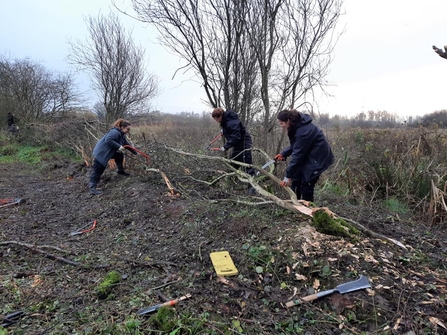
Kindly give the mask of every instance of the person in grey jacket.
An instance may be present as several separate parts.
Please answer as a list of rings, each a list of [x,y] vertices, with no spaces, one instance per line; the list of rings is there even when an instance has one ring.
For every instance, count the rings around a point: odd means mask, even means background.
[[[295,110],[284,110],[279,113],[277,117],[280,127],[287,131],[290,143],[281,153],[275,156],[275,160],[281,161],[286,160],[289,156],[291,157],[286,170],[286,175],[284,179],[281,183],[282,187],[290,186],[292,190],[296,193],[298,199],[310,201],[314,202],[314,188],[321,174],[333,164],[334,158],[331,148],[322,130],[312,123],[312,119],[310,115],[299,112]]]
[[[114,122],[113,126],[97,143],[93,151],[94,160],[90,177],[89,188],[90,186],[90,194],[95,195],[100,195],[104,193],[96,188],[99,181],[107,166],[109,160],[113,158],[114,159],[118,169],[117,173],[121,175],[128,176],[129,174],[124,170],[123,163],[125,150],[127,149],[137,155],[137,151],[127,148],[123,147],[130,144],[126,137],[132,127],[129,122],[123,119],[119,119]]]

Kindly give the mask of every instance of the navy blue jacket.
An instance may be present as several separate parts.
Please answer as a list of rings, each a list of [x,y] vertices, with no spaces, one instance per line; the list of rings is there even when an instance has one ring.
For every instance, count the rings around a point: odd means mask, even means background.
[[[94,148],[93,153],[94,158],[98,160],[103,166],[106,166],[108,162],[115,154],[120,147],[126,145],[130,145],[125,135],[121,132],[119,128],[115,127],[110,130],[99,140]],[[132,149],[131,152],[136,153]]]
[[[226,142],[224,146],[225,150],[227,150],[233,147],[236,150],[243,150],[252,147],[252,140],[250,135],[243,125],[238,116],[234,111],[228,110],[223,113],[222,120],[220,124],[221,125]]]
[[[280,153],[286,158],[291,156],[286,172],[286,177],[295,180],[302,180],[306,183],[321,174],[333,164],[334,158],[332,151],[328,142],[321,129],[312,123],[312,119],[310,115],[299,112],[300,116],[300,120],[298,124],[288,129],[288,136],[291,144]]]

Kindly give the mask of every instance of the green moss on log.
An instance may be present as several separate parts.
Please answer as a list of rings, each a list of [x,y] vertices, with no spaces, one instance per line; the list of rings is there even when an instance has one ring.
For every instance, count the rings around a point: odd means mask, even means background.
[[[331,235],[351,238],[356,239],[359,234],[359,232],[356,228],[349,224],[344,220],[340,218],[335,218],[323,210],[319,210],[314,213],[313,218],[313,224],[317,231],[321,233]]]
[[[159,309],[158,309],[156,314],[152,316],[149,320],[150,324],[156,329],[165,332],[171,331],[177,323],[175,309],[169,306],[164,306]]]
[[[113,270],[108,273],[107,274],[103,281],[97,286],[96,291],[97,294],[100,299],[105,299],[108,297],[112,290],[115,285],[120,281],[121,277],[121,276],[118,271]]]

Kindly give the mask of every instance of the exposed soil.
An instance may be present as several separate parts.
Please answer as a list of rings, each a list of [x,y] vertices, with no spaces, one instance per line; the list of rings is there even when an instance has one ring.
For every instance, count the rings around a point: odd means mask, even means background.
[[[234,200],[252,200],[244,186],[227,182],[211,186],[197,182],[195,166],[162,166],[177,193],[172,195],[160,174],[129,163],[130,177],[119,176],[111,169],[106,170],[100,187],[105,193],[101,196],[90,196],[87,188],[88,168],[77,162],[46,162],[45,168],[4,164],[1,168],[0,189],[2,198],[22,198],[22,203],[0,208],[1,258],[0,287],[0,314],[5,315],[18,311],[25,312],[16,322],[6,325],[10,334],[168,334],[177,330],[176,334],[447,334],[447,224],[443,223],[431,226],[414,218],[404,218],[372,208],[363,208],[320,194],[316,201],[340,215],[357,221],[375,231],[395,239],[407,246],[407,250],[383,241],[362,236],[356,242],[315,232],[309,219],[271,204],[254,206],[238,203]],[[372,287],[341,295],[337,293],[290,308],[285,307],[286,301],[333,288],[342,283],[355,280],[361,275],[367,276]],[[164,329],[147,315],[137,316],[137,310],[191,293],[191,298],[178,304],[172,317],[176,321]],[[239,272],[238,276],[218,278],[208,254],[221,249],[229,252]],[[119,271],[121,279],[106,299],[100,299],[94,290],[111,270]],[[93,230],[79,235],[69,235],[85,226],[91,227],[95,219],[97,224]],[[201,168],[200,180],[215,173]]]

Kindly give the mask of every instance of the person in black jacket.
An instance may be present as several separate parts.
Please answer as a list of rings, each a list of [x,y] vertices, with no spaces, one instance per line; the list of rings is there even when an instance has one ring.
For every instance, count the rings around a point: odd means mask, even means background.
[[[107,166],[108,161],[112,158],[114,159],[118,169],[117,173],[121,175],[128,176],[130,175],[124,170],[123,164],[124,158],[124,153],[126,149],[130,151],[134,154],[138,154],[135,150],[123,147],[130,144],[126,137],[131,128],[131,123],[123,119],[119,119],[114,122],[113,126],[97,143],[93,151],[94,160],[90,177],[89,188],[90,186],[90,194],[95,195],[100,195],[104,192],[96,189],[98,183]]]
[[[7,118],[8,132],[9,130],[12,134],[13,133],[17,132],[18,128],[16,124],[17,120],[12,114],[13,113],[8,112],[7,114]]]
[[[277,117],[280,127],[287,131],[290,143],[281,153],[275,156],[275,160],[281,161],[291,157],[286,170],[286,175],[284,179],[281,183],[282,187],[290,186],[292,190],[296,193],[298,199],[310,201],[314,202],[314,188],[321,174],[333,164],[334,158],[331,148],[322,130],[312,123],[312,119],[310,115],[304,114],[295,110],[284,110],[279,113]]]
[[[224,136],[227,142],[221,147],[221,151],[225,151],[231,148],[233,148],[230,159],[248,164],[252,164],[252,139],[249,133],[244,126],[235,112],[230,110],[224,111],[224,108],[215,108],[212,113],[213,119],[220,124]],[[254,168],[246,168],[245,170],[249,175],[254,175]],[[241,167],[235,164],[234,167],[238,168]]]

